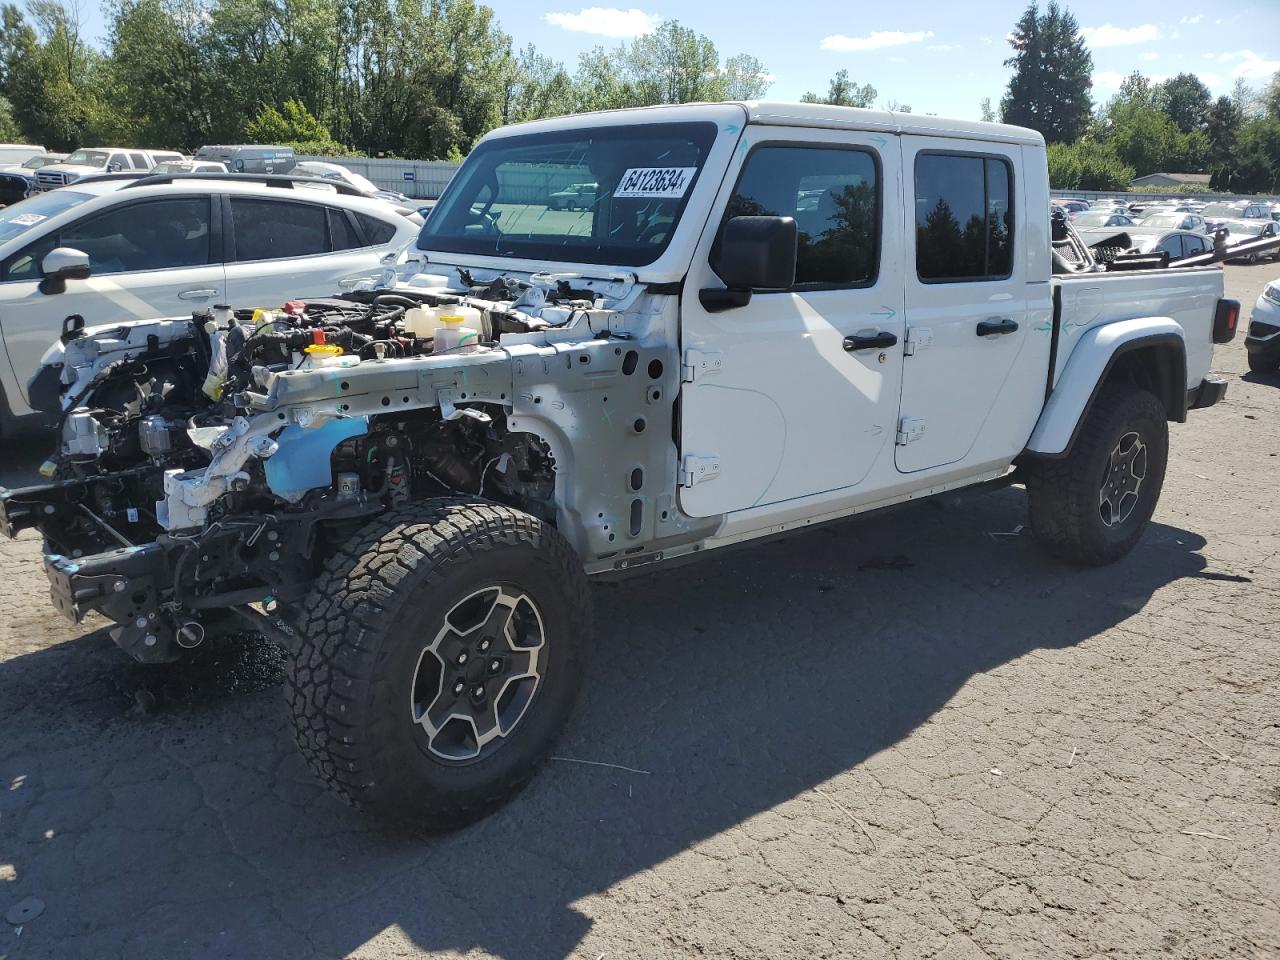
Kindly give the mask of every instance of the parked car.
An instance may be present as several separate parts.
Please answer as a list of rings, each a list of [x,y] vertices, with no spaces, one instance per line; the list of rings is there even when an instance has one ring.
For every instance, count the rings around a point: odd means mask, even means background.
[[[593,182],[573,183],[567,188],[551,193],[548,198],[548,209],[555,210],[588,210],[596,203],[597,184]],[[816,208],[816,199],[812,204]]]
[[[1148,214],[1141,219],[1140,223],[1143,227],[1161,229],[1183,230],[1195,232],[1208,233],[1208,229],[1204,218],[1194,213],[1158,212]]]
[[[178,160],[165,160],[158,163],[149,171],[153,174],[215,173],[228,173],[226,166],[220,162],[183,159]]]
[[[135,318],[189,314],[193,308],[227,302],[278,304],[291,295],[322,295],[345,289],[378,276],[384,258],[393,255],[413,239],[418,227],[378,201],[336,193],[283,189],[225,175],[218,181],[189,177],[155,185],[144,180],[85,180],[67,188],[42,193],[0,211],[0,333],[0,425],[29,412],[22,385],[68,314],[90,315],[109,323]],[[50,262],[81,263],[87,278],[73,272],[63,281],[51,276]]]
[[[30,158],[20,165],[8,167],[0,172],[0,207],[18,202],[34,192],[36,187],[36,171],[43,167],[58,163],[66,158],[67,154],[43,154]]]
[[[1259,373],[1274,373],[1280,370],[1280,277],[1266,286],[1254,305],[1245,342],[1249,370]]]
[[[1172,263],[1190,256],[1208,252],[1213,249],[1213,239],[1206,235],[1189,231],[1163,229],[1158,227],[1148,226],[1148,221],[1143,221],[1134,227],[1114,228],[1095,227],[1077,231],[1089,247],[1099,246],[1118,247],[1126,253],[1138,254],[1167,253]]]
[[[1271,209],[1269,204],[1262,202],[1237,201],[1228,203],[1208,203],[1201,214],[1204,218],[1210,231],[1218,229],[1230,220],[1260,220],[1271,219]]]
[[[134,171],[147,172],[158,162],[152,152],[131,148],[104,147],[100,148],[82,148],[71,153],[65,160],[39,168],[36,172],[36,190],[44,191],[56,189],[96,175]]]
[[[250,173],[281,174],[290,172],[296,163],[294,152],[290,147],[259,145],[205,145],[196,152],[194,159],[222,162],[228,171],[235,173]]]
[[[225,371],[204,352],[203,325],[188,317],[89,327],[54,347],[31,386],[63,418],[48,484],[0,494],[0,530],[37,529],[51,546],[43,562],[58,609],[74,620],[96,610],[117,625],[111,638],[139,661],[175,661],[225,618],[244,619],[285,640],[284,680],[301,753],[320,780],[368,812],[416,831],[450,829],[484,816],[518,793],[550,751],[588,677],[593,595],[587,577],[633,571],[960,488],[1025,482],[1032,532],[1049,551],[1083,566],[1116,562],[1137,545],[1159,500],[1169,451],[1169,424],[1222,399],[1228,383],[1211,375],[1214,344],[1232,340],[1239,311],[1217,270],[1106,272],[1053,255],[1044,138],[1032,129],[920,117],[822,105],[757,102],[669,106],[536,121],[488,133],[471,152],[387,286],[347,302],[319,301],[277,313],[257,335],[248,309],[209,319],[219,342],[230,344]],[[595,172],[597,202],[581,217],[550,216],[552,183],[585,182]],[[295,349],[343,338],[355,355],[303,355]],[[831,658],[859,653],[825,646],[816,656],[815,690]],[[211,451],[196,445],[186,424],[209,419]],[[768,672],[772,650],[731,670]],[[257,603],[292,622],[291,635],[262,615]],[[217,405],[200,387],[221,370]],[[751,703],[743,723],[768,722]],[[814,210],[802,192],[825,189]],[[629,704],[638,722],[652,704]]]
[[[1073,222],[1077,230],[1095,227],[1109,227],[1132,226],[1136,223],[1132,218],[1121,213],[1095,210],[1091,210],[1077,214]]]
[[[1280,237],[1280,223],[1273,220],[1251,219],[1253,220],[1232,220],[1224,221],[1224,225],[1228,232],[1228,245],[1233,246],[1247,241]],[[1256,264],[1265,259],[1274,261],[1280,257],[1280,242],[1268,251],[1251,252],[1241,257],[1231,258],[1230,262],[1245,262],[1249,264]]]
[[[318,161],[299,161],[291,172],[298,175],[307,175],[331,181],[344,183],[356,189],[364,196],[388,203],[397,213],[410,219],[421,225],[423,220],[418,209],[421,203],[395,191],[383,189],[365,177],[338,164]]]
[[[12,168],[21,166],[29,159],[45,154],[46,150],[43,146],[19,144],[0,144],[0,173]]]

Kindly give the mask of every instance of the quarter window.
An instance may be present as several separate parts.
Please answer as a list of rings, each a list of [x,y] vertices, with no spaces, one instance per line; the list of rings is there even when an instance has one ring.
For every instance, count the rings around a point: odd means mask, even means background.
[[[1007,278],[1011,274],[1013,241],[1012,174],[1007,160],[965,154],[918,154],[915,164],[916,267],[919,278],[926,282],[975,281]]]
[[[328,208],[328,215],[333,250],[337,251],[360,248],[363,244],[351,223],[347,212],[340,209]]]
[[[251,199],[232,197],[231,203],[237,261],[257,261],[324,254],[330,251],[327,210],[323,205],[283,201]]]
[[[61,231],[58,244],[83,251],[89,255],[92,274],[100,275],[194,266],[209,264],[210,242],[210,203],[208,197],[185,197],[129,204],[114,209],[102,215],[70,226]]]
[[[376,217],[364,214],[356,214],[368,241],[369,245],[380,245],[390,242],[395,235],[397,229],[390,224]]]
[[[723,225],[737,216],[782,216],[796,219],[798,236],[796,288],[850,287],[873,284],[877,273],[880,212],[880,191],[876,161],[868,151],[795,146],[764,146],[751,153],[725,211]],[[718,251],[713,251],[712,264],[715,268]]]

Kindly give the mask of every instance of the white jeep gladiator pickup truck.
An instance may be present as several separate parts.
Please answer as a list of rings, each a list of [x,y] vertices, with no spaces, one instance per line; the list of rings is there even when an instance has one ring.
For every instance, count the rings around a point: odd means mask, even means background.
[[[216,308],[187,317],[95,327],[74,316],[28,389],[32,406],[59,414],[57,449],[43,469],[49,483],[0,493],[0,528],[43,532],[54,603],[69,617],[104,613],[120,646],[142,661],[171,661],[231,620],[247,618],[288,645],[287,687],[300,747],[318,776],[354,803],[419,830],[455,827],[495,809],[530,777],[566,719],[579,687],[593,632],[587,576],[637,568],[962,487],[1024,482],[1034,531],[1054,553],[1085,565],[1116,561],[1134,546],[1157,503],[1167,462],[1167,424],[1222,398],[1226,383],[1209,375],[1214,343],[1232,339],[1240,306],[1223,298],[1222,271],[1133,255],[1098,264],[1064,222],[1051,222],[1044,141],[1029,129],[819,105],[752,102],[655,108],[562,118],[495,130],[475,148],[400,263],[374,289],[262,311]],[[586,209],[563,209],[556,196],[583,182],[597,185]]]

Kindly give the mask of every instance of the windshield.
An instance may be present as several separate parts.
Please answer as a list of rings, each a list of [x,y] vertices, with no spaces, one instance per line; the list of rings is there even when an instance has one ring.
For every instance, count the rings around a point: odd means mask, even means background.
[[[1156,214],[1145,218],[1142,222],[1144,226],[1177,226],[1183,221],[1184,216],[1180,214],[1169,214]]]
[[[1091,212],[1087,211],[1077,215],[1075,223],[1078,227],[1101,226],[1109,225],[1113,219],[1119,215],[1108,212]]]
[[[1265,222],[1260,221],[1256,223],[1243,222],[1233,223],[1228,226],[1231,233],[1257,235],[1262,233],[1266,226]]]
[[[92,198],[91,194],[74,192],[62,189],[41,194],[0,209],[0,245],[23,233],[27,230],[64,211],[72,208]]]
[[[1200,212],[1206,216],[1232,217],[1239,216],[1243,209],[1222,204],[1209,204]]]
[[[92,150],[78,150],[74,152],[63,162],[69,164],[76,164],[94,166],[105,166],[109,155],[104,151]]]
[[[717,132],[714,124],[701,122],[604,127],[502,138],[480,144],[469,157],[420,231],[418,249],[558,261],[635,266],[652,264],[666,248]]]
[[[189,162],[177,161],[160,162],[152,168],[150,172],[154,174],[191,172],[196,169],[195,165]]]
[[[53,158],[42,156],[37,156],[29,159],[22,164],[22,168],[34,170],[53,163],[60,162]]]

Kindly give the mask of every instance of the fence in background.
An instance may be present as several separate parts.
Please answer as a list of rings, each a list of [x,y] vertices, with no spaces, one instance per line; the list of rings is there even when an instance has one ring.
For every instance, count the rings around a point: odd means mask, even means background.
[[[367,178],[383,189],[396,191],[417,199],[437,199],[460,165],[444,161],[429,161],[352,157],[306,156],[299,155],[298,160],[322,161],[339,164]]]

